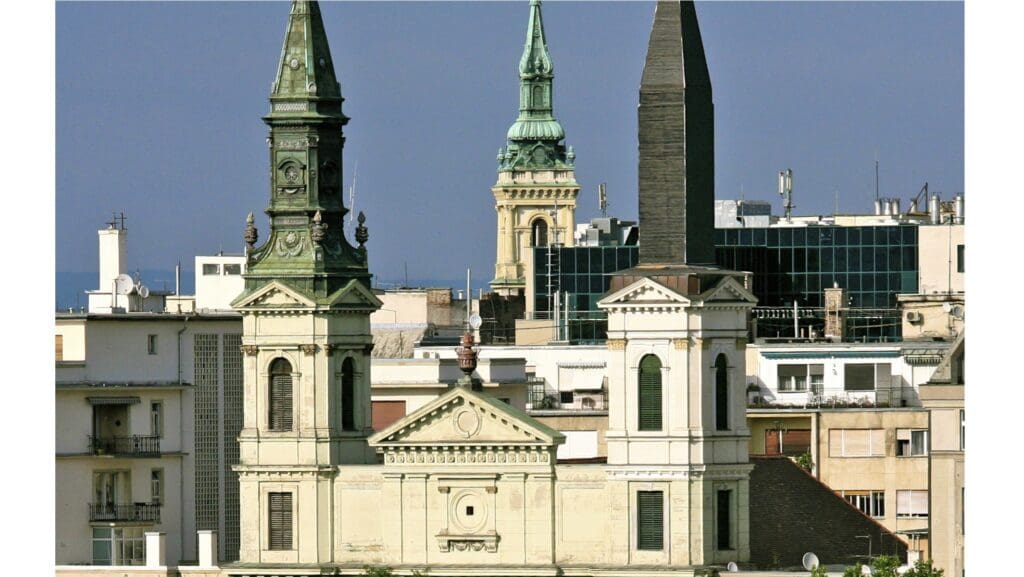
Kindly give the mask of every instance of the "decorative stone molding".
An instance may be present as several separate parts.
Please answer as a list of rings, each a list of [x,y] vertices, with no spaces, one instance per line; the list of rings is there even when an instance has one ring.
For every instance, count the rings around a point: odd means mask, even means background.
[[[626,344],[626,339],[607,339],[607,346],[608,350],[625,350]]]
[[[389,448],[384,451],[384,459],[385,465],[398,464],[405,465],[459,463],[500,463],[534,465],[552,463],[551,455],[548,451],[515,447],[446,447],[441,450],[417,450],[413,448]]]
[[[318,348],[317,344],[303,344],[299,347],[306,356],[312,356],[317,352]]]
[[[497,492],[497,487],[495,486],[486,486],[485,489],[486,493],[491,494],[496,494]]]
[[[331,357],[336,348],[337,348],[336,345],[330,344],[324,344],[323,347],[324,354],[328,357]]]
[[[672,340],[672,344],[674,349],[679,350],[687,350],[689,347],[689,339],[685,338],[676,338]]]
[[[438,542],[439,548],[441,552],[462,551],[478,551],[485,550],[490,553],[496,553],[499,537],[495,532],[489,532],[477,535],[453,535],[443,531],[436,535]]]
[[[246,356],[254,356],[258,354],[258,349],[257,345],[241,345],[240,348],[241,352]]]

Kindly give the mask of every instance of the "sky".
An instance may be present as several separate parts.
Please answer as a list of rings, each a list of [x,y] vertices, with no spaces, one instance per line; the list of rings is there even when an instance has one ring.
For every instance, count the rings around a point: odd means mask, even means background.
[[[97,231],[115,210],[127,214],[129,268],[169,270],[179,261],[189,270],[196,254],[241,253],[246,213],[254,212],[265,240],[269,189],[265,115],[288,15],[287,2],[112,3],[60,2],[56,6],[56,272],[84,272],[97,270]],[[832,214],[838,192],[840,212],[869,212],[875,195],[875,159],[879,162],[880,196],[901,198],[904,208],[926,182],[946,199],[964,190],[964,12],[962,3],[771,3],[720,2],[696,4],[713,86],[716,117],[716,199],[770,200],[777,215],[782,210],[775,177],[780,169],[793,169],[795,214]],[[355,210],[367,213],[370,270],[381,283],[422,278],[461,286],[468,266],[479,282],[494,277],[496,153],[517,113],[517,68],[528,20],[528,2],[324,2],[322,12],[349,117],[343,164],[346,190],[355,177]],[[545,30],[555,70],[554,110],[576,152],[576,174],[581,186],[576,222],[598,216],[597,186],[607,182],[611,216],[636,219],[638,90],[654,2],[548,2],[543,5]]]

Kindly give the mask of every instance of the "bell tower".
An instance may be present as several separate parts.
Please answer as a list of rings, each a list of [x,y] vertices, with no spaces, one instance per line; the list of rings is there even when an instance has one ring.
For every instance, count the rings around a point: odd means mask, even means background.
[[[553,114],[553,68],[544,33],[540,0],[531,0],[525,47],[519,65],[520,87],[519,91],[520,109],[518,118],[507,132],[507,145],[498,151],[498,179],[492,190],[496,201],[497,223],[497,252],[495,277],[490,283],[493,290],[503,295],[521,294],[526,287],[524,262],[531,247],[554,244],[573,246],[576,200],[580,188],[575,178],[574,166],[575,152],[561,143],[565,136],[564,130]]]
[[[344,234],[345,209],[341,192],[343,129],[349,119],[342,113],[342,96],[317,1],[292,1],[282,52],[270,94],[271,111],[263,120],[270,127],[267,141],[270,170],[269,206],[270,229],[262,246],[251,212],[245,228],[247,266],[244,291],[231,304],[243,317],[244,389],[243,426],[239,436],[240,452],[239,476],[242,537],[240,562],[317,564],[331,560],[330,531],[319,530],[332,514],[330,484],[340,465],[376,462],[365,440],[372,432],[370,417],[370,354],[372,347],[369,316],[381,303],[371,292],[366,246],[368,235],[364,216],[360,213],[352,246]]]

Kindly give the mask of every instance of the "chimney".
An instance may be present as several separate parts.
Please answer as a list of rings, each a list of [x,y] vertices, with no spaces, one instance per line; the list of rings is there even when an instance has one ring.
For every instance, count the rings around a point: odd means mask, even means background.
[[[114,280],[121,274],[125,274],[127,269],[126,258],[126,243],[127,229],[112,224],[106,229],[98,230],[99,242],[99,268],[98,291],[111,291]]]

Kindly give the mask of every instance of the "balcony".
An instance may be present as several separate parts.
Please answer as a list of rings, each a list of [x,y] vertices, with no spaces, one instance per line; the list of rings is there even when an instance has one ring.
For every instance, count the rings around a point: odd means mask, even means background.
[[[151,457],[160,455],[160,436],[137,435],[125,436],[101,437],[89,435],[89,449],[91,453],[98,455],[127,456],[142,456]]]
[[[89,522],[127,522],[160,523],[160,506],[156,504],[146,503],[121,504],[89,503]]]

